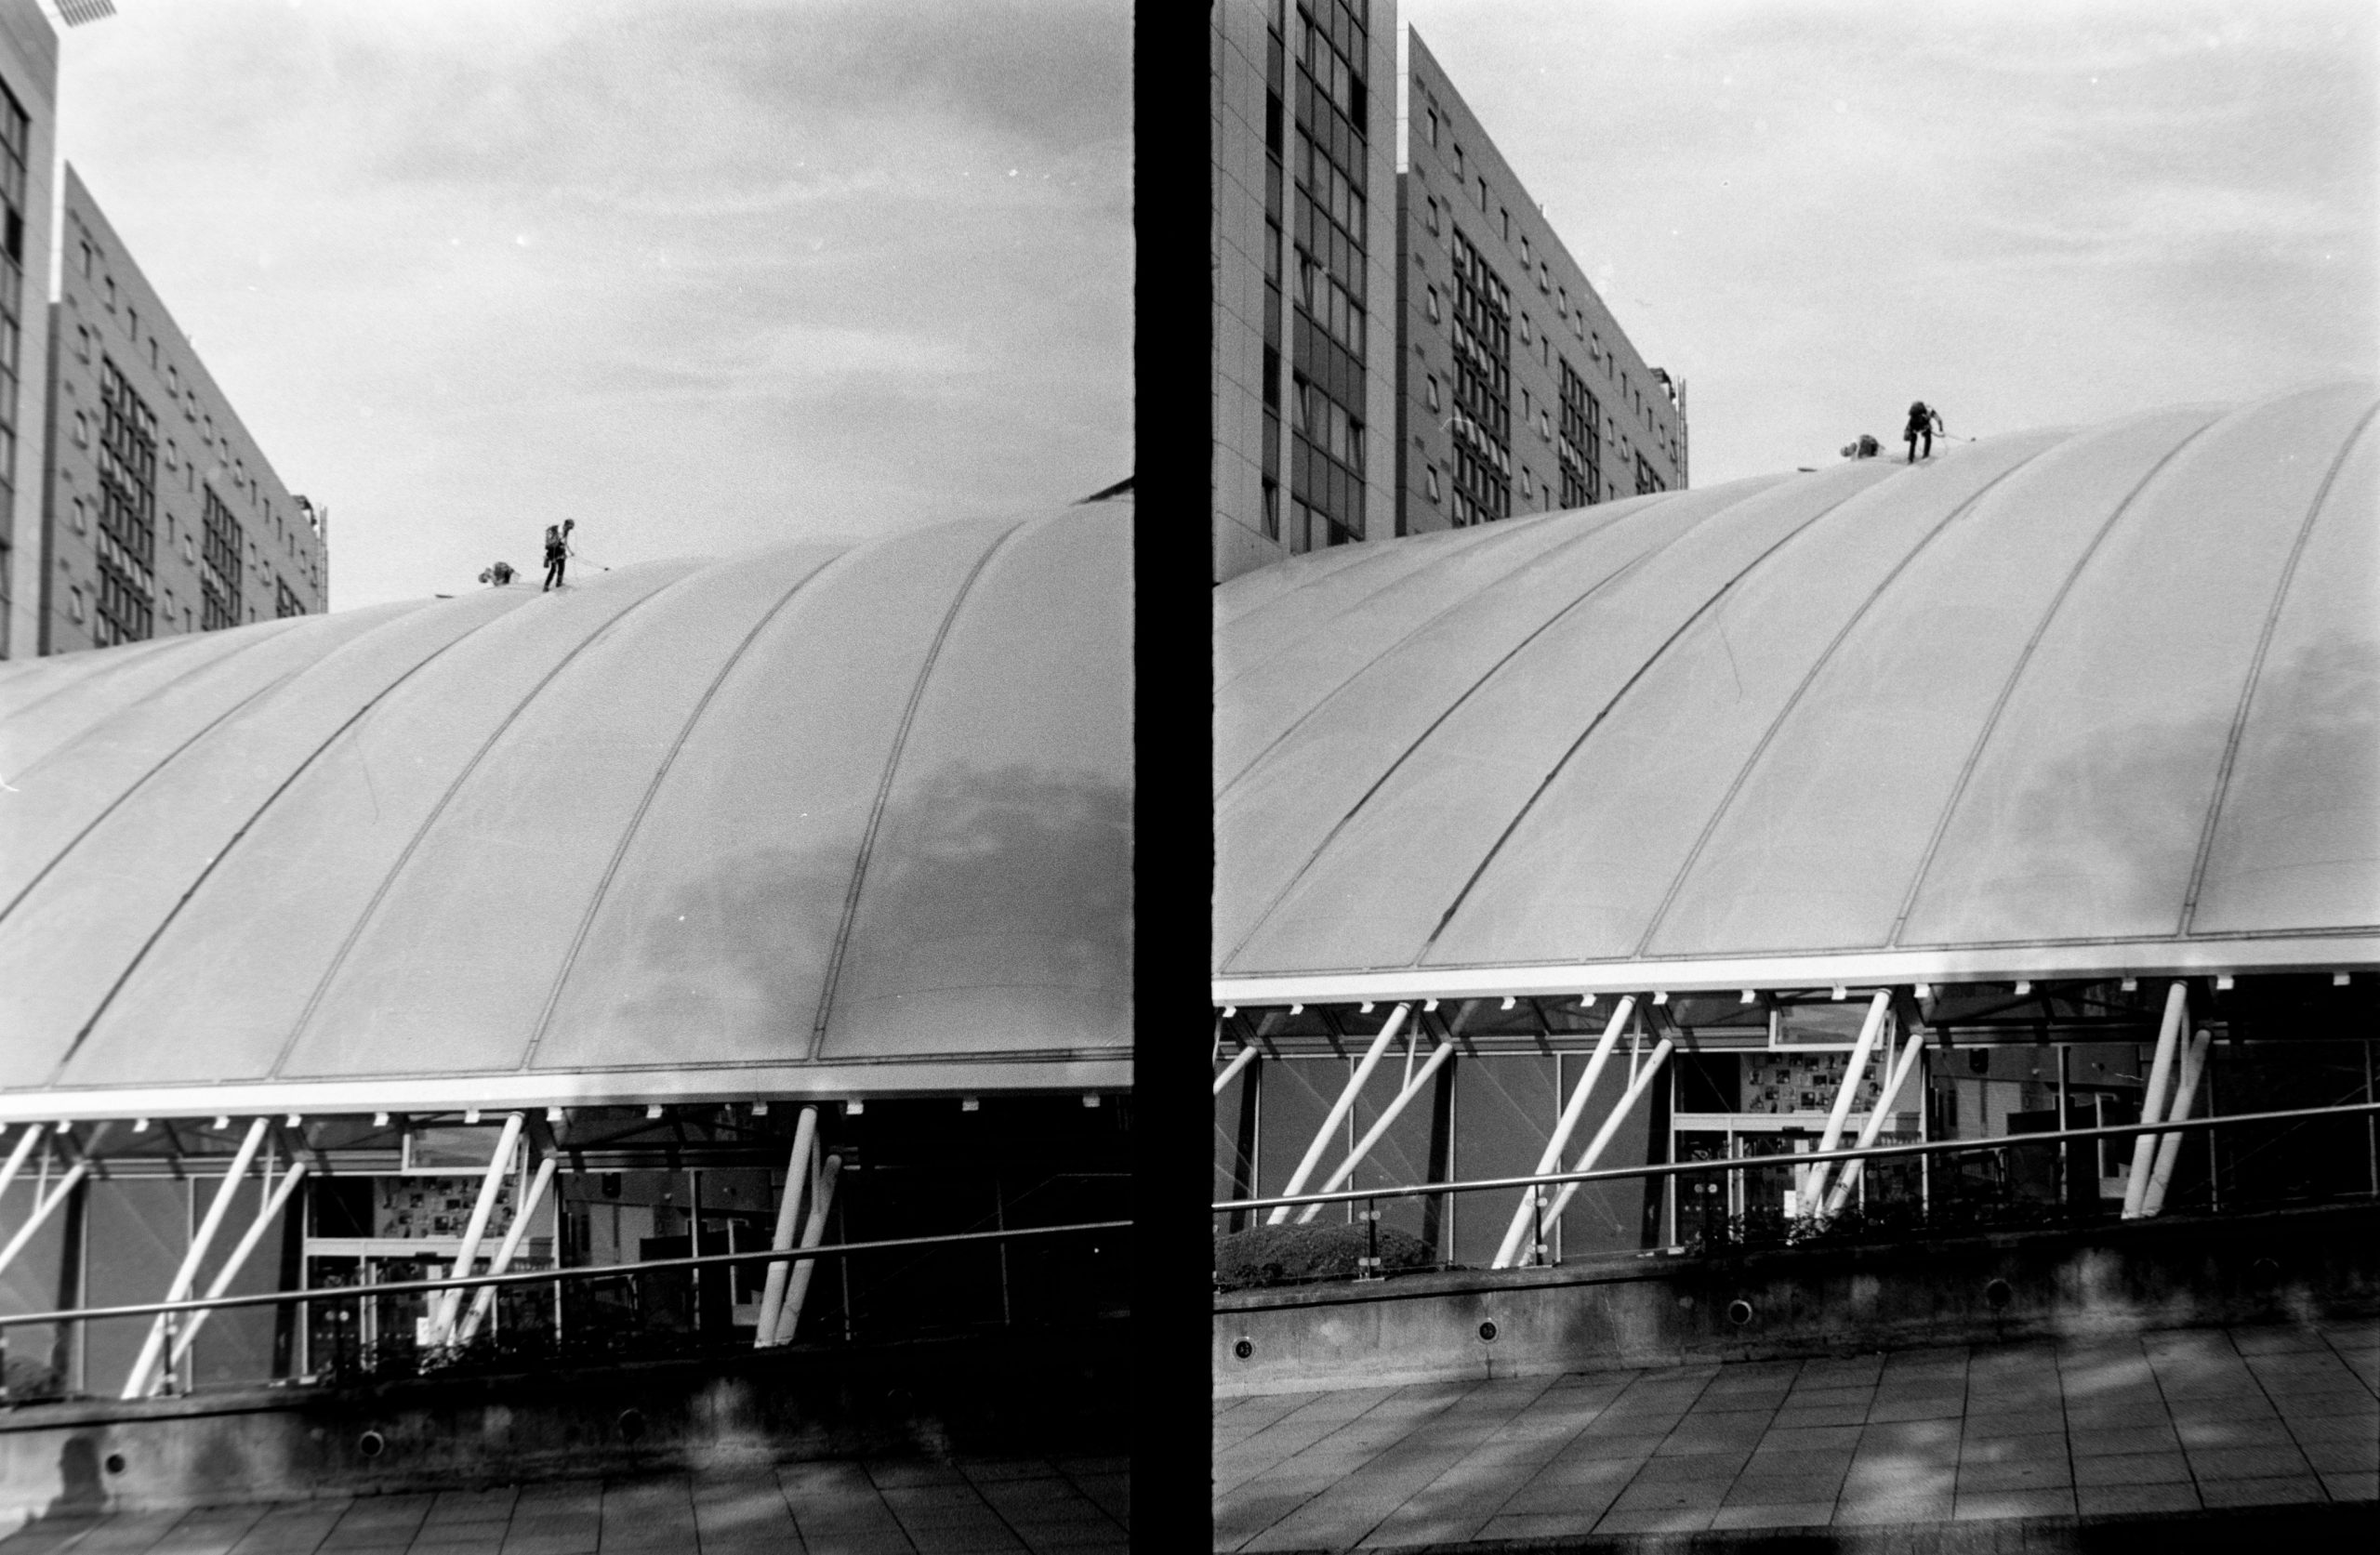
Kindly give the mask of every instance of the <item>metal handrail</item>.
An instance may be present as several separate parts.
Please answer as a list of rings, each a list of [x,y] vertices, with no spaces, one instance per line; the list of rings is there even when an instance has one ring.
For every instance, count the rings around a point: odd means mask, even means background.
[[[827,1256],[880,1250],[1012,1240],[1024,1237],[1130,1229],[1131,1220],[1110,1220],[775,1249],[692,1256],[620,1264],[456,1276],[432,1280],[333,1286],[0,1316],[0,1330],[16,1326],[204,1311],[212,1309],[350,1299],[368,1296],[417,1294],[486,1286],[613,1278],[655,1271],[804,1261]]]
[[[1806,1166],[1816,1163],[1974,1152],[2209,1129],[2233,1125],[2380,1114],[2380,1100],[2311,1109],[2248,1114],[2002,1136],[1982,1140],[1931,1141],[1678,1163],[1667,1163],[1456,1181],[1223,1201],[1210,1205],[1211,1215],[1291,1206],[1341,1204],[1369,1200],[1627,1179],[1731,1169]]]

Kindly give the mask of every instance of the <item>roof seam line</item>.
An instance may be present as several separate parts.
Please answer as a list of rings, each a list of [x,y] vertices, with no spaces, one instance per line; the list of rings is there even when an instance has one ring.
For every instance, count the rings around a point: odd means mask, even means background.
[[[2241,687],[2193,860],[2176,932],[2183,937],[2191,934],[2214,840],[2267,656],[2317,521],[2327,505],[2338,477],[2356,447],[2368,435],[2380,403],[2369,407],[2346,440],[2308,507],[2279,580]]]
[[[1713,509],[1665,541],[1656,543],[1607,573],[1534,628],[1486,668],[1456,697],[1387,765],[1311,850],[1307,859],[1276,890],[1250,921],[1250,929],[1218,963],[1226,964],[1245,949],[1349,824],[1434,733],[1518,654],[1603,590],[1621,581],[1699,526],[1737,505],[1730,502]],[[1581,541],[1606,534],[1620,521],[1616,519],[1599,526]],[[1665,504],[1649,502],[1639,513],[1650,512]]]
[[[1970,749],[1934,827],[1881,949],[1900,950],[1902,934],[1977,766],[2040,644],[2075,586],[2122,519],[2132,510],[2141,495],[2181,455],[2227,417],[2216,413],[2160,458],[2108,516],[2071,567],[2053,598],[2049,600],[2007,676]]]
[[[328,992],[399,877],[470,776],[479,769],[496,745],[533,702],[568,665],[628,614],[674,585],[666,584],[628,603],[570,650],[520,698],[446,786],[382,876],[324,969],[266,1071],[266,1077],[276,1079],[311,1023]]]
[[[1952,524],[1980,504],[1990,492],[2058,445],[2053,444],[2010,466],[1950,510],[1876,585],[1810,666],[1743,763],[1676,871],[1636,942],[1633,956],[1643,959],[1712,839],[1768,749],[1823,670],[1891,586]]]
[[[1846,494],[1815,512],[1763,549],[1691,612],[1628,677],[1544,775],[1478,862],[1411,961],[1417,965],[1428,955],[1516,830],[1575,756],[1620,703],[1695,624],[1715,610],[1756,569],[1828,516],[1872,488],[1872,484]]]
[[[1471,554],[1501,548],[1535,536],[1538,530],[1568,514],[1554,512],[1524,516],[1519,521],[1499,521],[1490,525],[1474,525]],[[1656,498],[1626,513],[1607,513],[1585,534],[1555,542],[1552,549],[1558,550],[1651,511],[1684,493],[1659,493]],[[1386,595],[1423,575],[1446,559],[1434,559],[1379,586],[1340,609],[1339,615],[1370,607]],[[1243,614],[1270,612],[1296,601],[1299,592],[1341,578],[1356,570],[1353,566],[1331,573],[1260,605]],[[1217,683],[1215,690],[1218,697],[1257,669],[1236,671],[1230,679]],[[1395,560],[1397,553],[1383,546],[1375,547],[1385,556]],[[1462,530],[1435,533],[1462,536]],[[1406,535],[1397,539],[1419,539],[1426,536]],[[1522,571],[1529,564],[1524,563],[1511,571]]]
[[[196,731],[159,760],[94,816],[25,885],[5,906],[0,906],[0,919],[5,919],[96,829],[165,768],[170,762],[221,724],[285,682],[295,671],[281,676],[244,697]]]
[[[123,663],[93,670],[86,676],[60,675],[63,683],[0,717],[0,726],[37,711],[59,698],[86,691],[93,680],[112,679],[118,675],[137,669],[165,656],[167,650],[190,646],[170,637],[147,639],[138,645],[141,651]],[[276,639],[282,632],[270,632],[255,642],[238,644],[208,657],[165,684],[174,684]],[[289,630],[307,618],[292,617],[267,624]],[[162,686],[137,699],[134,705],[149,700]],[[20,776],[33,770],[30,767],[10,776]],[[58,662],[54,658],[34,664]]]
[[[354,711],[298,762],[229,837],[158,922],[110,985],[69,1043],[52,1073],[51,1086],[56,1086],[87,1037],[161,937],[178,920],[179,914],[259,821],[298,778],[310,770],[325,749],[397,687],[490,623],[484,623],[461,634],[405,671]]]
[[[853,552],[846,549],[829,557],[797,579],[745,634],[684,718],[675,739],[649,782],[618,840],[558,968],[515,1073],[530,1072],[588,932],[632,842],[639,833],[653,802],[693,732],[720,690],[764,630],[816,579],[843,563]]]
[[[978,580],[993,560],[1031,521],[1023,521],[1012,526],[985,549],[957,590],[924,656],[890,748],[864,830],[821,988],[805,1058],[815,1062],[823,1048],[868,864],[906,744],[942,648]]]
[[[1629,520],[1657,510],[1660,504],[1648,504],[1635,513],[1620,515],[1563,541],[1488,580],[1419,624],[1322,694],[1214,793],[1218,805],[1269,755],[1324,708],[1330,701],[1369,669],[1492,589],[1521,573],[1545,564],[1559,555],[1603,536]],[[1511,534],[1530,535],[1535,526],[1514,528]],[[1388,591],[1382,588],[1357,604],[1368,604]],[[1215,695],[1220,700],[1227,687],[1218,685]],[[1408,573],[1402,583],[1421,574]]]

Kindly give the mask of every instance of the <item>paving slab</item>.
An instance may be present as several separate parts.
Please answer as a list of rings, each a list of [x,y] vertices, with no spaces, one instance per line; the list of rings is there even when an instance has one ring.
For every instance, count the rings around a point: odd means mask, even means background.
[[[1307,1451],[1259,1466],[1234,1489],[1218,1475],[1216,1548],[1461,1548],[1466,1543],[1593,1536],[1738,1538],[1765,1530],[1858,1529],[1849,1542],[1902,1539],[1910,1548],[2016,1548],[2036,1528],[2080,1527],[2079,1519],[2218,1518],[2229,1509],[2373,1503],[2380,1478],[2380,1324],[2201,1329],[2131,1338],[2043,1342],[1558,1377],[1512,1390],[1505,1404],[1436,1391],[1371,1389],[1330,1405],[1315,1393],[1266,1416],[1217,1415],[1217,1451],[1248,1452],[1257,1433],[1232,1437],[1233,1419],[1333,1420]]]

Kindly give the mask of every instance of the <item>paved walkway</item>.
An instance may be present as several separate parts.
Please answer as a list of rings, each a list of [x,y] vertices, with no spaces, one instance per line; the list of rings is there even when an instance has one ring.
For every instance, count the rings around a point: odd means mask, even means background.
[[[1093,1459],[788,1464],[742,1476],[562,1482],[485,1491],[373,1496],[35,1522],[0,1542],[0,1555],[961,1555],[995,1551],[1123,1552],[1128,1508],[1126,1459]]]
[[[2112,1342],[2043,1342],[1926,1350],[1827,1360],[1750,1363],[1215,1400],[1213,1417],[1215,1548],[1220,1550],[1333,1549],[1567,1535],[1915,1523],[2171,1512],[2287,1503],[2372,1502],[2380,1496],[2380,1323],[2178,1331]]]

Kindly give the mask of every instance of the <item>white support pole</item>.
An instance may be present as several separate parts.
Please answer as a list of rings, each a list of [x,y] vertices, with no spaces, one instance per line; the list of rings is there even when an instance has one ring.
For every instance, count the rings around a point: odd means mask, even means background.
[[[490,1274],[505,1273],[517,1252],[549,1186],[558,1164],[556,1156],[548,1153],[540,1161],[490,1268]],[[463,1322],[456,1342],[467,1345],[494,1309],[497,1287],[483,1285],[473,1292],[472,1305]]]
[[[1634,995],[1626,995],[1618,1002],[1539,1159],[1533,1176],[1555,1171],[1596,1085],[1635,1008]],[[1542,1202],[1546,1190],[1540,1185],[1526,1189],[1491,1264],[1491,1268],[1511,1267],[1529,1236],[1535,1210]]]
[[[1282,1196],[1296,1195],[1304,1190],[1304,1185],[1328,1151],[1333,1136],[1410,1011],[1410,1004],[1400,1003],[1382,1027],[1323,1122],[1291,1178],[1282,1191]],[[1267,1224],[1281,1224],[1289,1219],[1289,1206],[1276,1206],[1267,1219]]]
[[[813,1206],[801,1238],[801,1248],[814,1248],[822,1243],[841,1165],[840,1154],[826,1156],[818,1173],[813,1195]],[[815,1258],[801,1260],[796,1267],[773,1340],[774,1346],[791,1344],[817,1262]]]
[[[1458,1044],[1450,1041],[1440,1044],[1408,1080],[1366,1134],[1358,1140],[1345,1159],[1313,1192],[1330,1193],[1347,1180],[1373,1147],[1444,1062],[1453,1056]],[[1314,1220],[1323,1206],[1317,1204],[1304,1206],[1297,1218],[1300,1224]]]
[[[1879,989],[1872,997],[1817,1150],[1824,1153],[1839,1148],[1845,1123],[1890,1008],[1890,990]],[[1819,1162],[1811,1168],[1807,1193],[1811,1202],[1823,1203],[1832,1163]]]
[[[1882,1130],[1885,1119],[1914,1070],[1925,1044],[1923,1031],[1911,1034],[1859,1134],[1855,1149],[1871,1148]],[[1860,1181],[1865,1163],[1861,1161],[1840,1163],[1841,1168],[1823,1206],[1821,1218],[1830,1218],[1841,1212]]]
[[[187,1299],[200,1267],[266,1134],[269,1120],[259,1117],[253,1119],[223,1177],[221,1185],[210,1205],[164,1298],[168,1303]],[[138,1400],[152,1390],[152,1378],[165,1350],[171,1313],[157,1313],[120,1395],[124,1400]]]
[[[271,1223],[310,1170],[305,1161],[292,1163],[278,1185],[268,1189],[263,1204],[204,1295],[209,1300],[224,1294]],[[160,1377],[174,1375],[213,1310],[203,1309],[183,1314],[184,1324],[176,1338]]]
[[[813,1104],[801,1109],[787,1167],[786,1181],[772,1240],[772,1250],[782,1251],[792,1247],[798,1224],[800,1204],[815,1146],[817,1109]],[[781,1310],[790,1268],[789,1264],[769,1264],[756,1329],[755,1349],[772,1346],[777,1320]]]
[[[45,1135],[45,1126],[37,1123],[28,1126],[26,1131],[20,1136],[5,1165],[0,1165],[0,1194],[4,1194],[20,1174],[26,1158]]]
[[[1213,1082],[1212,1095],[1218,1098],[1233,1080],[1257,1057],[1260,1050],[1256,1045],[1250,1043],[1241,1048],[1216,1076]]]
[[[90,1166],[88,1159],[77,1162],[63,1175],[46,1196],[41,1196],[36,1188],[36,1202],[25,1223],[0,1251],[0,1272],[4,1272],[46,1222],[50,1214],[63,1202],[69,1193],[89,1173]]]
[[[1577,1171],[1592,1171],[1607,1145],[1650,1085],[1663,1073],[1663,1066],[1675,1047],[1672,1039],[1662,1038],[1646,1058],[1645,1064],[1571,1169]],[[1557,1222],[1569,1203],[1575,1198],[1580,1185],[1575,1182],[1563,1184],[1543,1218],[1548,1227]]]
[[[2212,1040],[2211,1032],[2198,1032],[2182,1058],[2177,1086],[2172,1104],[2162,1121],[2179,1122],[2190,1117]],[[2158,1136],[2159,1146],[2141,1206],[2141,1218],[2154,1218],[2160,1214],[2179,1153],[2184,1136],[2175,1133]]]
[[[486,1170],[456,1256],[454,1274],[469,1275],[512,1156],[523,1127],[522,1113],[508,1113],[496,1152]],[[430,1337],[432,1346],[450,1344],[459,1311],[462,1291],[455,1287],[437,1297]]]
[[[2187,1022],[2188,998],[2186,983],[2176,979],[2169,988],[2149,1079],[2143,1092],[2139,1122],[2145,1125],[2162,1122],[2177,1046]],[[2139,1218],[2153,1166],[2157,1136],[2144,1133],[2136,1137],[2122,1214],[2123,1219]]]

